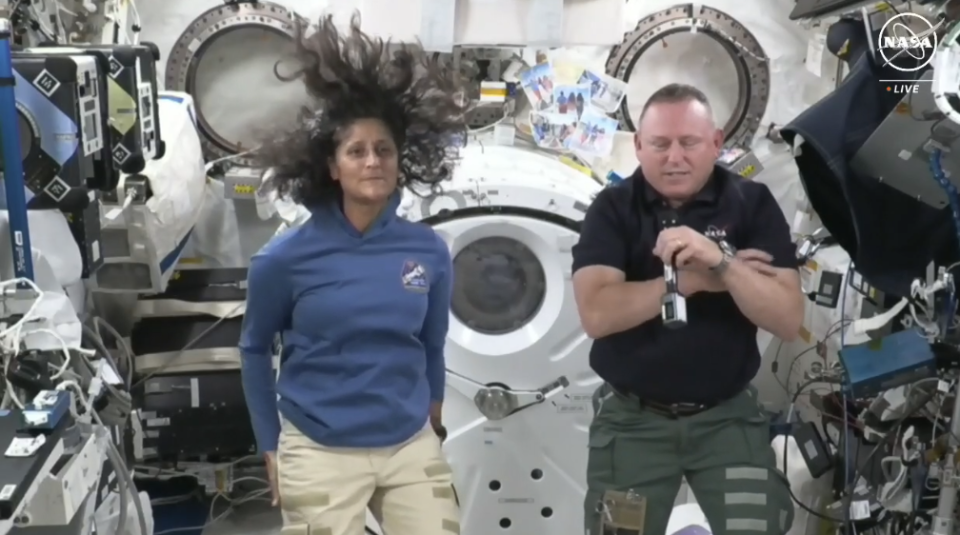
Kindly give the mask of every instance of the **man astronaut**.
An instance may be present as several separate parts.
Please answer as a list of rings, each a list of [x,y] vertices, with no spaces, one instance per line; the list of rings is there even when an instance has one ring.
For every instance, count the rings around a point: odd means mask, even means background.
[[[794,521],[788,483],[776,467],[767,418],[751,385],[761,363],[756,338],[758,326],[787,341],[796,338],[805,311],[794,248],[786,219],[766,185],[748,181],[715,165],[724,140],[705,95],[694,87],[673,84],[656,91],[644,106],[634,144],[641,165],[631,177],[599,194],[586,214],[578,244],[573,248],[573,280],[579,314],[586,333],[595,339],[590,356],[591,367],[607,382],[595,392],[594,419],[590,429],[585,524],[588,534],[631,532],[656,535],[664,533],[684,476],[715,534],[736,535],[785,534]],[[661,318],[665,266],[675,265],[678,291],[686,298],[687,323],[679,329],[666,327]]]

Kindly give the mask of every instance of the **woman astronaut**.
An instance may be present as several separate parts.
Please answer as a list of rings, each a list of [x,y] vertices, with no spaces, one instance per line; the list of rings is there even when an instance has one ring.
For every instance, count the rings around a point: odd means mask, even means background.
[[[274,135],[258,153],[261,167],[273,169],[269,185],[309,209],[312,217],[301,226],[277,236],[252,258],[248,276],[248,300],[241,341],[243,383],[259,449],[263,452],[284,523],[283,534],[362,535],[368,505],[389,535],[449,535],[459,531],[459,511],[454,495],[450,468],[440,450],[441,411],[445,379],[444,352],[453,277],[449,249],[430,227],[406,221],[396,215],[403,186],[435,185],[450,175],[455,142],[466,134],[463,103],[454,85],[455,78],[417,49],[402,47],[389,53],[385,44],[362,33],[356,18],[348,31],[339,32],[328,16],[310,36],[300,35],[297,45],[298,70],[285,80],[301,79],[320,109],[309,111],[300,125]],[[275,335],[281,335],[282,355],[278,380],[271,369]]]

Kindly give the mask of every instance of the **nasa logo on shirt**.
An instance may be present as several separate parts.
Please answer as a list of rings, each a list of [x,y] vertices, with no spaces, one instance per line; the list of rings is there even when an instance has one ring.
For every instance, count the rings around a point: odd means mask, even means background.
[[[704,234],[707,237],[717,242],[725,240],[727,236],[726,230],[722,228],[719,228],[713,225],[709,225]]]
[[[420,292],[425,292],[429,290],[429,286],[427,278],[426,270],[422,264],[412,260],[407,260],[404,263],[401,275],[401,282],[406,290]]]

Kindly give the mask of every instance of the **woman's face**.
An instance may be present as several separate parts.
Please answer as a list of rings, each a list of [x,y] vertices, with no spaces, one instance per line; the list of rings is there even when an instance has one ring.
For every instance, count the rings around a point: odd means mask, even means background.
[[[384,202],[396,189],[398,181],[398,150],[395,142],[389,131],[381,121],[374,119],[361,119],[352,124],[347,130],[337,149],[334,160],[331,164],[331,172],[333,179],[340,182],[345,198],[365,204],[375,204]]]

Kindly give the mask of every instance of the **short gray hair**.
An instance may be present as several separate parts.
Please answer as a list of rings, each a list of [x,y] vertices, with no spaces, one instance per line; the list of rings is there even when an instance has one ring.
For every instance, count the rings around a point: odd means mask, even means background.
[[[694,86],[683,84],[673,83],[662,87],[653,93],[647,100],[642,109],[640,116],[641,121],[650,107],[655,104],[662,103],[678,103],[690,101],[695,101],[701,103],[709,110],[712,117],[712,108],[708,99],[704,92]]]

